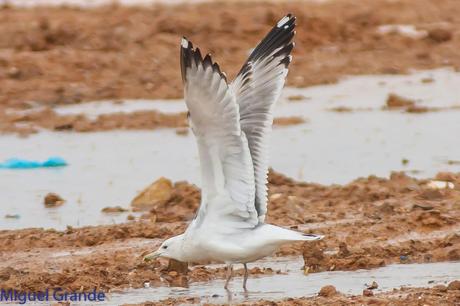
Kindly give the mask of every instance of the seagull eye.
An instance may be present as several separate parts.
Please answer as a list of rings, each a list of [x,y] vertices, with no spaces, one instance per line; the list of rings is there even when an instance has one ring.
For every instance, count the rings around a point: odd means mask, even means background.
[[[164,246],[161,248],[166,249],[167,249],[167,246]]]

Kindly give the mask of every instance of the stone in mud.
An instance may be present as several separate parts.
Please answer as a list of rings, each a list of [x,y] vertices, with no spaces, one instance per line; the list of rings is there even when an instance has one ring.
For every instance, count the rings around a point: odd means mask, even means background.
[[[298,116],[291,116],[289,117],[278,117],[274,119],[273,124],[273,125],[278,126],[285,126],[296,125],[301,124],[306,122],[307,121],[303,118]]]
[[[308,243],[304,243],[303,250],[304,267],[309,268],[308,272],[315,272],[319,271],[321,267],[327,266],[328,260],[324,254],[319,241],[313,241]]]
[[[450,282],[447,287],[448,290],[460,290],[460,280],[455,280],[451,282]]]
[[[296,102],[297,101],[301,101],[307,99],[305,96],[301,95],[293,95],[288,97],[288,101],[292,101]]]
[[[188,264],[183,262],[178,261],[173,259],[169,259],[168,266],[166,270],[169,272],[174,272],[185,275],[188,273]]]
[[[393,190],[398,191],[407,191],[416,190],[420,189],[416,180],[413,178],[407,175],[403,172],[392,172],[390,176],[390,180],[389,183]]]
[[[102,212],[107,213],[120,213],[128,211],[128,210],[120,206],[116,206],[114,207],[106,207],[101,210]]]
[[[378,283],[375,281],[374,281],[369,285],[367,285],[367,289],[371,290],[379,288],[378,287]]]
[[[339,247],[339,257],[346,257],[350,255],[351,254],[348,248],[346,243],[344,242],[340,242]]]
[[[326,285],[321,288],[318,294],[319,296],[326,297],[330,297],[334,296],[338,294],[338,292],[334,286],[330,285]]]
[[[460,260],[460,248],[458,248],[456,249],[450,250],[447,254],[447,256],[448,260],[453,261],[455,261]]]
[[[425,189],[427,190],[423,190],[419,195],[420,198],[426,200],[438,200],[443,198],[443,194],[440,190],[436,189]]]
[[[142,210],[148,210],[157,205],[167,202],[171,197],[173,189],[173,185],[171,181],[163,177],[161,177],[145,189],[138,195],[132,200],[131,205],[136,208]]]
[[[373,291],[369,289],[364,289],[363,292],[363,296],[369,297],[374,295]]]
[[[411,100],[412,99],[405,98],[395,94],[391,93],[390,93],[387,98],[385,107],[388,109],[394,109],[410,107],[415,105],[415,101]]]
[[[438,291],[441,292],[447,292],[447,288],[446,286],[441,284],[442,285],[437,285],[433,287],[433,289]]]
[[[452,39],[452,32],[446,29],[440,28],[436,28],[431,30],[428,32],[428,38],[437,43],[440,43],[448,41]]]
[[[47,207],[52,207],[59,206],[65,203],[65,200],[57,194],[55,193],[49,193],[45,196],[44,201],[44,205]]]
[[[458,180],[459,179],[458,174],[457,174],[450,172],[438,172],[435,178],[437,180],[443,181],[454,182]]]

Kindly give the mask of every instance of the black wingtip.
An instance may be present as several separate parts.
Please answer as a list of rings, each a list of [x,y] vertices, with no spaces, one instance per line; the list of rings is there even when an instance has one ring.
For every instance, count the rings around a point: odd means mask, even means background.
[[[253,51],[249,57],[247,61],[255,61],[261,58],[272,55],[276,49],[283,48],[277,52],[276,56],[283,55],[287,57],[292,50],[293,45],[290,45],[295,34],[296,18],[291,12],[279,20],[277,23]],[[291,61],[288,59],[284,59],[281,61],[285,64]]]
[[[194,61],[196,65],[202,65],[204,68],[211,67],[212,70],[217,73],[227,82],[227,78],[224,72],[222,72],[218,64],[212,61],[211,55],[209,53],[203,58],[200,50],[198,47],[194,49],[192,43],[184,36],[181,40],[181,70],[183,82],[187,81],[186,80],[186,69],[192,66],[192,61]]]
[[[278,28],[283,28],[281,27],[288,28],[292,26],[295,26],[296,17],[291,13],[289,13],[279,20],[276,26]]]

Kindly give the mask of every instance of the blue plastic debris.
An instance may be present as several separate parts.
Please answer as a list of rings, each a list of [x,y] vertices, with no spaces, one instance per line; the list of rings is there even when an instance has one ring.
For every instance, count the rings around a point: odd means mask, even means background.
[[[60,167],[68,165],[66,161],[59,157],[51,157],[43,162],[22,159],[14,158],[6,160],[4,163],[0,163],[0,168],[9,169],[26,169],[39,168]]]

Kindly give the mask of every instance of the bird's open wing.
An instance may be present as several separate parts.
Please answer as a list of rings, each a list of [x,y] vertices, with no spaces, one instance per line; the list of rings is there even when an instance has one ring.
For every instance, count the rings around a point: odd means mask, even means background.
[[[295,17],[289,14],[279,21],[253,51],[231,85],[236,97],[239,107],[241,128],[246,135],[253,163],[256,188],[255,205],[260,221],[263,223],[267,209],[267,185],[268,163],[268,150],[269,134],[272,128],[273,116],[272,112],[273,106],[279,97],[288,72],[288,66],[291,61],[290,54],[294,46],[292,40],[295,33]]]
[[[196,137],[199,153],[202,175],[202,202],[195,221],[199,224],[208,221],[216,223],[224,223],[231,228],[245,228],[257,226],[258,221],[257,214],[254,204],[255,193],[254,174],[253,167],[246,136],[240,127],[240,121],[239,108],[234,94],[230,89],[225,76],[220,70],[219,66],[207,54],[203,59],[198,48],[194,49],[192,43],[183,37],[181,44],[181,68],[184,87],[185,100],[189,111],[190,125]]]

